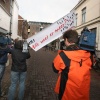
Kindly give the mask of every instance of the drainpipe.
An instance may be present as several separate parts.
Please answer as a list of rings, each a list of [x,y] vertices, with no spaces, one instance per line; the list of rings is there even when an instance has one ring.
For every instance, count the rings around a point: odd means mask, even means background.
[[[12,15],[13,5],[13,1],[15,0],[10,0],[10,31],[8,32],[12,33]]]
[[[22,40],[24,37],[24,33],[25,35],[24,30],[25,25],[24,27],[25,20],[23,18],[22,25],[22,33],[21,31]]]
[[[100,0],[99,1],[99,17],[100,15]]]

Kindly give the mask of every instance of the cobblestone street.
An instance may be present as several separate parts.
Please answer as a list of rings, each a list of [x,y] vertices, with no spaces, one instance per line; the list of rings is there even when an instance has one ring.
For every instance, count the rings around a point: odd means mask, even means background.
[[[31,49],[30,52],[31,54],[31,58],[27,61],[28,65],[27,77],[26,84],[25,95],[24,100],[58,100],[57,97],[57,96],[54,92],[54,88],[57,78],[57,74],[54,73],[52,69],[52,62],[55,56],[56,56],[56,52],[50,51],[45,51],[42,49],[40,49],[40,50],[36,52]],[[91,76],[92,74],[91,81],[91,85],[90,100],[100,100],[100,72],[96,72],[93,70],[91,70]],[[11,58],[10,60],[10,66],[7,66],[3,80],[2,87],[3,85],[3,89],[4,97],[0,98],[0,100],[8,100],[6,99],[8,90],[10,83],[10,74]],[[17,91],[16,94],[16,100],[18,100],[17,97]]]

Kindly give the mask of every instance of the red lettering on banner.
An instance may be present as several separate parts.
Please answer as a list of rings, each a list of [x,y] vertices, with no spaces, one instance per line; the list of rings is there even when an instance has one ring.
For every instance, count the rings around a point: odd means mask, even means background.
[[[55,32],[57,32],[62,28],[64,27],[64,24],[60,25],[57,30],[56,28],[55,31],[50,33],[50,36],[53,36]],[[43,40],[42,39],[42,41],[43,41]]]
[[[51,34],[50,32],[50,36],[53,36],[53,31]]]
[[[64,24],[62,24],[61,27],[62,29],[64,26]]]
[[[57,30],[56,28],[55,31],[56,32],[57,32],[62,28],[64,27],[64,24],[60,25]]]
[[[61,29],[59,28],[54,30],[56,31],[54,32],[57,32]]]
[[[48,39],[48,34],[44,39],[40,41],[42,43],[46,40]]]
[[[38,46],[40,45],[38,43],[34,43],[36,44],[32,45],[33,50],[34,49]]]

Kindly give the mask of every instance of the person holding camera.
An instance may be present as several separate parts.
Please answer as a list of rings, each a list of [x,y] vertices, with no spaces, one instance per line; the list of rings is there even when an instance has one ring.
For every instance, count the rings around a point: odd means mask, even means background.
[[[23,52],[23,41],[21,40],[16,40],[14,46],[14,48],[11,53],[12,60],[11,73],[11,84],[9,88],[8,95],[8,100],[16,100],[14,99],[17,86],[18,81],[19,83],[19,89],[18,98],[19,100],[23,100],[25,87],[25,81],[27,72],[27,68],[26,59],[29,59],[30,58],[30,54],[28,50],[28,52]]]
[[[59,100],[89,100],[90,98],[89,99],[90,85],[90,76],[91,78],[90,71],[92,63],[90,57],[91,55],[89,51],[84,50],[80,49],[80,48],[77,44],[78,38],[78,34],[76,30],[71,30],[71,29],[67,31],[63,34],[63,38],[66,46],[66,50],[60,50],[58,54],[54,59],[53,62],[53,67],[52,65],[54,72],[55,72],[59,74],[59,76],[55,87],[55,91],[58,95]]]

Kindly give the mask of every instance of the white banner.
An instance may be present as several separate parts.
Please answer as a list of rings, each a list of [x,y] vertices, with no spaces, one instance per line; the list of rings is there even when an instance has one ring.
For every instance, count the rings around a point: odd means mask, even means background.
[[[75,25],[75,13],[74,12],[70,12],[70,13],[63,17],[59,20],[52,24],[48,27],[44,29],[38,33],[27,39],[27,43],[28,42],[30,47],[36,51],[43,47],[44,46],[48,44],[58,38],[62,36],[64,32],[71,28],[73,28]]]

